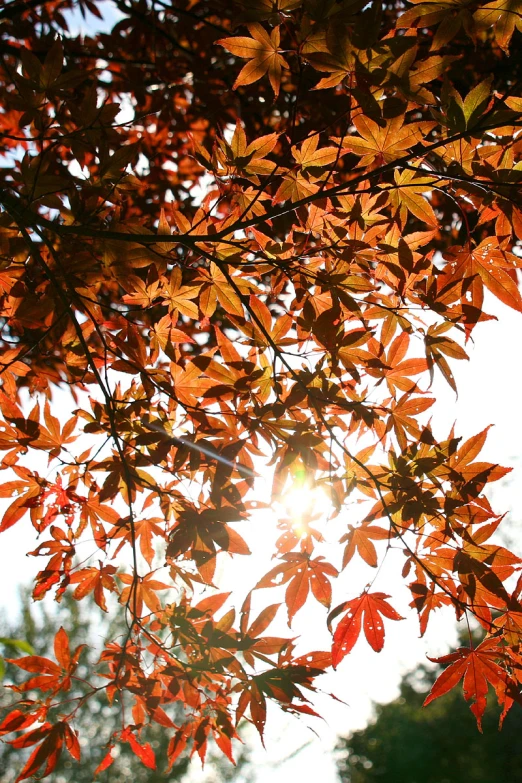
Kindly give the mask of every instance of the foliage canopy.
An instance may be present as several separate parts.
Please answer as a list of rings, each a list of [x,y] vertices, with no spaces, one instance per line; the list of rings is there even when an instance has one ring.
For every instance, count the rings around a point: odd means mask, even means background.
[[[501,520],[483,491],[508,471],[479,459],[487,429],[463,443],[455,431],[440,433],[430,424],[435,374],[456,389],[452,366],[468,357],[464,346],[478,323],[491,318],[483,309],[485,289],[511,308],[522,311],[517,279],[522,235],[521,179],[522,59],[509,56],[521,46],[521,0],[389,2],[358,0],[113,0],[13,0],[0,8],[1,282],[1,466],[7,473],[0,495],[9,499],[0,530],[15,526],[27,515],[43,540],[31,554],[43,559],[33,597],[92,594],[101,611],[114,593],[127,617],[128,631],[106,644],[99,663],[107,698],[122,704],[122,721],[98,770],[111,766],[115,743],[127,743],[148,768],[156,767],[154,751],[141,737],[142,726],[156,721],[169,733],[168,764],[172,765],[187,744],[204,759],[209,735],[229,757],[238,721],[245,715],[263,733],[269,699],[292,712],[314,714],[307,696],[321,672],[340,663],[363,633],[374,651],[382,650],[386,624],[402,619],[377,568],[397,548],[405,553],[403,572],[423,634],[432,611],[445,606],[476,617],[489,635],[479,648],[463,647],[450,655],[428,701],[462,681],[479,726],[489,683],[506,711],[520,696],[521,585],[510,582],[522,560],[490,540]],[[16,660],[30,679],[13,687],[19,701],[1,724],[2,733],[21,732],[11,744],[34,749],[17,780],[50,773],[63,750],[80,758],[74,718],[87,697],[71,702],[68,695],[83,649],[71,649],[65,628],[56,634],[54,657],[28,656]],[[248,557],[253,512],[267,503],[255,476],[271,465],[274,501],[290,487],[324,490],[339,548],[324,547],[322,518],[280,519],[274,567],[254,585],[239,584],[233,596],[213,590],[218,560]],[[302,652],[294,638],[266,634],[276,615],[281,584],[289,620],[314,599],[331,612],[332,650]],[[94,15],[105,32],[76,35],[73,12]],[[368,587],[354,591],[349,575],[359,557],[368,566]],[[66,388],[75,400],[70,417],[63,416]]]

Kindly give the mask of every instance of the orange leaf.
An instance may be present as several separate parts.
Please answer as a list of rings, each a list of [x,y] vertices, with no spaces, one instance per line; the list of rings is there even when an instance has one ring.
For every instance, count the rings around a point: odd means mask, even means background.
[[[66,632],[61,626],[59,630],[56,634],[54,642],[54,652],[57,660],[63,669],[69,669],[71,661],[70,653],[69,640]]]
[[[234,55],[250,61],[241,70],[234,84],[234,89],[240,86],[246,86],[255,82],[268,73],[270,83],[276,96],[279,92],[281,77],[281,69],[289,67],[279,52],[280,35],[278,26],[274,28],[269,36],[259,23],[247,25],[252,38],[240,37],[221,39],[216,42],[223,46]]]

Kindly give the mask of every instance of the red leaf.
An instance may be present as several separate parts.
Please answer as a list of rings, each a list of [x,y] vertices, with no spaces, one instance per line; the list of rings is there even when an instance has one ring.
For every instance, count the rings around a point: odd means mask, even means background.
[[[26,671],[33,673],[56,675],[60,674],[60,667],[54,662],[46,658],[39,656],[25,656],[25,657],[14,659],[5,659],[9,662]]]
[[[168,772],[170,770],[177,759],[186,747],[188,739],[187,733],[182,730],[178,730],[170,740],[167,751],[168,763]]]
[[[112,754],[113,745],[111,745],[107,753],[101,762],[96,769],[94,773],[94,778],[96,776],[110,767],[114,761],[114,757]]]
[[[476,718],[478,727],[482,732],[481,721],[486,705],[486,698],[488,690],[488,683],[494,686],[499,703],[503,703],[510,685],[516,686],[510,679],[506,672],[496,661],[503,660],[505,653],[494,638],[487,638],[475,649],[460,647],[455,653],[436,659],[429,659],[439,663],[446,663],[450,664],[436,680],[424,702],[424,706],[448,692],[464,678],[463,686],[465,699],[473,702],[470,707]]]
[[[156,765],[155,754],[149,742],[142,745],[138,742],[133,733],[129,729],[125,729],[122,733],[121,737],[122,741],[128,742],[131,748],[137,757],[139,757],[143,764],[147,767],[154,770],[156,769]]]
[[[62,752],[66,723],[59,723],[52,727],[47,726],[41,734],[46,735],[41,745],[34,749],[22,770],[16,779],[16,783],[35,775],[44,763],[45,767],[41,777],[43,777],[49,774],[54,770]],[[31,736],[31,740],[35,739],[37,730],[29,733]]]
[[[20,710],[16,709],[9,713],[0,724],[0,735],[6,734],[26,728],[42,718],[45,709],[41,708],[32,713],[25,713]]]
[[[366,638],[372,648],[378,653],[383,647],[385,635],[382,616],[392,620],[399,620],[404,619],[384,600],[390,596],[380,593],[364,593],[359,597],[343,603],[330,614],[329,621],[333,620],[339,614],[347,610],[345,615],[338,625],[334,635],[332,650],[332,663],[335,669],[339,663],[353,648],[359,636],[364,620],[364,630]]]

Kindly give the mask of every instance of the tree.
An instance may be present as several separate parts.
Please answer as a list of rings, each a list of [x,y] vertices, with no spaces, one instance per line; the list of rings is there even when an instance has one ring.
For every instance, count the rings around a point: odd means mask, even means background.
[[[72,686],[69,697],[80,698],[88,694],[88,687],[81,675],[89,675],[95,667],[101,644],[105,638],[120,638],[126,633],[126,627],[120,614],[101,625],[93,623],[96,618],[93,600],[80,604],[67,594],[55,613],[43,604],[34,605],[27,589],[21,593],[22,612],[19,620],[7,628],[6,646],[25,652],[47,657],[52,656],[54,639],[62,624],[68,625],[71,644],[83,646],[78,672],[79,677]],[[109,705],[101,687],[86,703],[84,708],[75,716],[76,726],[84,740],[82,744],[82,763],[73,769],[73,764],[68,756],[62,756],[57,766],[49,776],[49,783],[59,783],[74,774],[75,783],[92,783],[94,771],[103,758],[103,742],[100,737],[107,741],[118,728],[121,721],[119,704]],[[130,777],[137,783],[160,783],[166,779],[163,772],[152,770],[142,765],[128,744],[122,744],[111,770],[111,783],[122,783]],[[250,769],[249,751],[246,745],[239,748],[235,767],[212,748],[209,760],[209,770],[215,783],[225,783],[244,779],[242,775]],[[18,750],[4,743],[0,747],[0,783],[9,783],[15,778]],[[147,727],[147,740],[160,756],[165,756],[169,740],[168,734],[160,724],[154,723]],[[189,766],[188,754],[184,754],[173,766],[168,779],[183,781]],[[24,671],[11,664],[7,667],[6,678],[19,686],[25,680]],[[26,641],[20,642],[16,637],[26,635]],[[3,701],[8,699],[6,690]]]
[[[484,734],[478,734],[472,718],[461,695],[455,691],[428,710],[422,708],[426,693],[439,671],[422,666],[402,680],[399,699],[377,709],[374,721],[366,728],[340,740],[337,748],[339,752],[338,769],[341,781],[348,783],[373,783],[377,781],[397,783],[453,783],[464,780],[472,780],[478,783],[498,783],[519,778],[522,767],[519,739],[522,723],[522,712],[518,705],[507,715],[502,732],[497,731],[498,713],[489,707],[484,714]]]
[[[114,592],[128,621],[125,637],[108,642],[101,655],[107,697],[121,704],[122,720],[99,770],[112,764],[115,744],[127,744],[150,769],[156,764],[152,748],[140,737],[144,726],[156,722],[169,734],[168,763],[172,766],[187,744],[204,759],[210,735],[228,757],[239,719],[246,716],[263,734],[268,700],[293,713],[315,714],[308,698],[319,675],[350,652],[362,632],[377,653],[384,645],[384,624],[402,619],[377,566],[400,550],[405,556],[403,572],[423,634],[432,611],[445,606],[477,618],[489,635],[479,647],[463,646],[449,657],[429,701],[461,681],[480,726],[489,682],[506,710],[520,697],[521,583],[510,584],[522,560],[490,539],[501,521],[483,492],[508,469],[479,460],[488,429],[465,441],[428,418],[437,408],[431,386],[435,375],[455,389],[454,362],[468,359],[464,346],[478,324],[491,318],[483,308],[485,289],[509,307],[522,312],[520,289],[522,61],[509,55],[520,47],[520,6],[513,0],[391,3],[361,0],[115,0],[110,5],[84,0],[13,0],[1,8],[1,81],[2,324],[1,465],[8,472],[0,493],[9,500],[0,528],[6,531],[27,515],[43,540],[31,554],[46,558],[32,596],[92,596],[102,612]],[[79,759],[78,737],[71,719],[87,699],[67,700],[79,660],[64,628],[56,634],[54,656],[19,657],[15,663],[30,675],[0,730],[22,732],[12,743],[34,749],[17,780],[52,772],[63,750]],[[238,583],[232,597],[215,590],[217,561],[249,557],[254,511],[267,503],[255,477],[271,469],[274,501],[292,486],[302,493],[322,488],[341,545],[332,553],[310,508],[299,520],[280,519],[274,567],[255,584]],[[290,623],[309,601],[317,600],[336,622],[331,650],[317,651],[289,636],[267,635],[282,589]],[[105,32],[77,35],[71,11],[103,19]],[[355,557],[368,565],[368,584],[362,591],[350,581]],[[112,558],[127,555],[125,571]]]

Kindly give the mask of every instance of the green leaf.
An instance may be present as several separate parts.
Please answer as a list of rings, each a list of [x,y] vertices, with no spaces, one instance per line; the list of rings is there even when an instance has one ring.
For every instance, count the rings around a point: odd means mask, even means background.
[[[466,127],[473,127],[478,119],[487,107],[491,96],[491,85],[493,77],[491,76],[486,79],[474,87],[467,96],[464,101],[463,110],[466,121]]]
[[[5,637],[0,637],[0,643],[6,646],[13,647],[22,652],[24,652],[30,655],[34,654],[34,649],[27,641]]]

